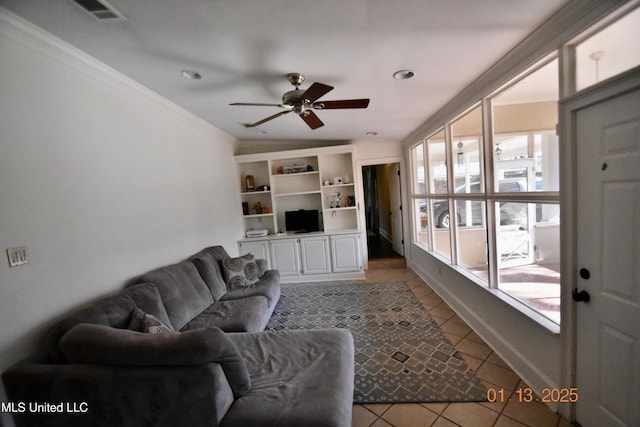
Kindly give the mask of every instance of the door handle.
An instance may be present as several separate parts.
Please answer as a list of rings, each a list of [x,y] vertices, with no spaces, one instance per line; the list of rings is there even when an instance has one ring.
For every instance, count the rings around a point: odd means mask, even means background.
[[[586,290],[578,291],[576,287],[572,292],[572,299],[576,302],[584,302],[586,303],[590,301],[590,295]]]

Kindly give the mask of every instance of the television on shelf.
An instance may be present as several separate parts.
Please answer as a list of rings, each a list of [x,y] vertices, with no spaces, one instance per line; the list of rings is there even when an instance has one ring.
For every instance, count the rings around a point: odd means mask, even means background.
[[[287,232],[300,233],[305,233],[318,231],[320,230],[319,221],[319,215],[318,210],[297,210],[295,211],[285,211],[285,228]]]

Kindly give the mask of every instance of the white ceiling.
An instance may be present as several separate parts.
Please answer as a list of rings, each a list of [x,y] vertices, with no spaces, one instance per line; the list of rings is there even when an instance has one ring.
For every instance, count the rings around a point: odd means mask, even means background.
[[[0,0],[0,5],[89,54],[239,139],[358,140],[374,139],[401,140],[539,25],[566,1],[562,0],[184,0],[107,0],[126,20],[99,22],[69,0]],[[282,116],[255,129],[245,128],[242,123],[254,122],[280,111],[277,107],[251,107],[229,106],[232,102],[280,103],[283,93],[293,88],[285,78],[290,71],[306,74],[305,89],[315,80],[335,87],[323,100],[371,98],[369,109],[315,111],[326,126],[313,130],[293,114]],[[392,74],[399,69],[414,69],[416,77],[402,81],[393,79]],[[187,80],[179,73],[184,69],[198,70],[204,77],[200,80]],[[369,131],[378,132],[376,137],[364,135]]]

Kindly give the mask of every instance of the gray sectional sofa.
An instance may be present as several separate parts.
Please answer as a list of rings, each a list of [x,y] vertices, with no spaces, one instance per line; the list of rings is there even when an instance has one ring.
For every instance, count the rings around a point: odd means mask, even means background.
[[[229,289],[230,277],[223,265],[231,259],[221,246],[207,248],[179,263],[154,270],[137,278],[121,292],[98,301],[55,324],[45,338],[45,353],[21,362],[5,371],[2,376],[9,401],[17,405],[22,402],[25,411],[13,411],[16,426],[268,426],[349,426],[351,422],[354,366],[353,339],[349,331],[341,329],[294,331],[263,331],[280,297],[279,273],[275,270],[265,270],[266,263],[262,260],[247,264],[256,270],[257,283]],[[31,404],[51,404],[46,411],[32,411]]]

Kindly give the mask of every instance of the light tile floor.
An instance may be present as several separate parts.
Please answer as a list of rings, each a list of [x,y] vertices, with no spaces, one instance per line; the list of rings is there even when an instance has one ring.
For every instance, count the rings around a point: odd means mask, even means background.
[[[524,426],[547,427],[570,427],[570,423],[542,403],[519,403],[510,401],[502,403],[436,403],[366,404],[353,406],[353,427],[486,427],[520,427]],[[515,390],[526,386],[522,381],[493,351],[426,283],[410,270],[405,268],[391,268],[381,260],[371,264],[366,274],[366,281],[373,282],[392,280],[405,281],[459,351],[463,354],[464,358],[488,388],[505,388],[505,401]]]

